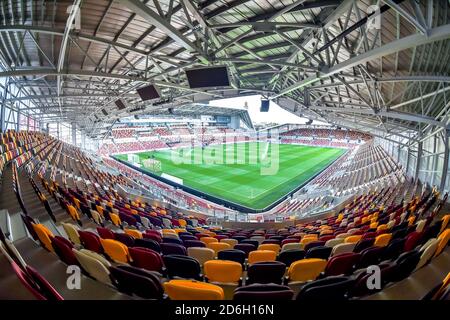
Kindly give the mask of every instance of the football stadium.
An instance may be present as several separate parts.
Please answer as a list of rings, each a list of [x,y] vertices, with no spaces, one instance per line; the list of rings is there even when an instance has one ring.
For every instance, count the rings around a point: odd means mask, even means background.
[[[168,314],[190,316],[187,306],[202,305],[204,300],[218,300],[236,312],[244,303],[253,315],[268,313],[282,320],[278,302],[293,304],[292,310],[321,311],[311,303],[349,302],[354,306],[369,300],[450,300],[450,173],[449,169],[450,101],[450,2],[446,0],[344,0],[340,1],[284,0],[0,0],[0,300],[142,300],[175,308],[177,300],[190,300],[178,311],[169,308]]]

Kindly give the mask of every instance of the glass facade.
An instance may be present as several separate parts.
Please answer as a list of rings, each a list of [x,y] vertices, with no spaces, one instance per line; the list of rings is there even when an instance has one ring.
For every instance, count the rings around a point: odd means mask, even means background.
[[[408,176],[418,177],[422,182],[426,182],[432,186],[436,186],[440,189],[444,167],[446,145],[444,144],[449,142],[445,137],[446,132],[443,129],[435,131],[422,140],[422,154],[419,162],[419,166],[417,166],[417,156],[419,147],[418,142],[412,144],[409,148],[405,145],[401,145],[400,143],[406,144],[407,141],[398,140],[398,143],[396,142],[376,137],[375,142],[380,145],[403,166],[404,169]],[[445,173],[446,177],[443,191],[450,191],[450,173],[448,168]]]

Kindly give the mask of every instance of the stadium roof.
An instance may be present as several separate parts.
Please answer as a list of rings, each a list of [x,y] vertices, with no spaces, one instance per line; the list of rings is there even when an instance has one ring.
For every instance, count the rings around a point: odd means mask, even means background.
[[[209,99],[259,93],[276,100],[280,106],[303,116],[357,129],[388,138],[401,138],[411,143],[436,130],[448,129],[450,51],[450,10],[448,1],[383,0],[372,14],[369,7],[374,1],[234,0],[103,0],[45,1],[8,0],[0,3],[0,77],[6,77],[26,95],[5,100],[11,107],[38,111],[34,117],[48,121],[58,119],[78,124],[81,129],[93,134],[97,127],[113,123],[118,115],[101,116],[101,109],[114,110],[113,102],[120,97],[127,101],[129,109],[148,107],[136,95],[135,89],[153,83],[164,89],[161,104],[176,107],[193,102],[203,102]],[[189,88],[183,69],[213,64],[226,64],[231,74],[232,87],[225,90],[201,90]],[[81,27],[71,27],[81,17]],[[95,114],[104,121],[95,121]]]

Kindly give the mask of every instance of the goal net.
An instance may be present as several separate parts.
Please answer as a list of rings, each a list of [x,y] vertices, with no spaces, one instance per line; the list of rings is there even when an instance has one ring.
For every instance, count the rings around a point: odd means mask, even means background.
[[[151,159],[146,159],[142,161],[142,163],[145,168],[150,170],[154,172],[160,172],[162,171],[161,166],[162,168],[161,163],[159,160]]]

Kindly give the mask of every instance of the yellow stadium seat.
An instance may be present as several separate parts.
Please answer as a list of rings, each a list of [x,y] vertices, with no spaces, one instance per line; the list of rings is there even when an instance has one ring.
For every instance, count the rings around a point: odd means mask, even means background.
[[[40,241],[44,248],[51,252],[55,252],[52,246],[52,240],[51,240],[54,236],[53,234],[48,228],[41,224],[32,224],[33,228],[37,234]]]
[[[435,257],[439,255],[446,247],[447,246],[450,239],[450,229],[447,229],[441,233],[438,238],[439,242],[438,248],[436,250]]]
[[[203,237],[199,239],[201,240],[199,241],[201,241],[206,244],[215,242],[219,242],[218,239],[211,237]]]
[[[77,221],[80,220],[80,216],[77,210],[74,206],[70,205],[68,205],[67,208],[69,212],[69,214],[73,220]]]
[[[140,231],[133,229],[126,229],[125,227],[124,232],[127,234],[131,236],[136,239],[142,239],[143,237],[142,233]]]
[[[226,283],[238,283],[241,277],[242,273],[242,265],[237,262],[225,260],[209,260],[204,263],[204,272],[209,282]]]
[[[301,239],[300,243],[303,249],[308,243],[312,242],[317,241],[315,238],[309,237],[310,238],[305,238]]]
[[[121,220],[119,216],[120,215],[118,215],[114,213],[109,213],[110,218],[112,222],[115,226],[120,226],[121,224]]]
[[[351,235],[353,236],[349,236],[344,239],[344,242],[347,243],[356,243],[361,240],[362,236],[363,235]]]
[[[102,215],[104,215],[104,208],[102,206],[98,205],[96,205],[96,211]]]
[[[111,259],[112,260],[119,263],[128,263],[129,259],[129,254],[128,247],[124,244],[118,241],[110,239],[100,239],[103,248],[105,252]]]
[[[224,300],[224,293],[223,289],[219,286],[213,284],[192,280],[180,280],[171,280],[164,283],[164,288],[166,293],[171,300]]]
[[[258,262],[271,261],[275,261],[277,253],[271,250],[256,250],[250,252],[248,258],[248,263],[250,264]]]
[[[231,249],[231,247],[229,244],[221,242],[211,242],[206,244],[206,247],[211,249],[214,250],[215,254],[216,257],[218,253],[218,252],[224,250]]]
[[[382,234],[376,237],[375,239],[374,246],[383,247],[387,246],[389,243],[392,237],[392,234],[390,233],[386,233],[388,234]]]
[[[440,230],[441,234],[448,226],[450,221],[450,214],[448,214],[444,216],[441,220],[442,221],[441,224],[441,228]]]
[[[277,255],[281,248],[280,245],[276,244],[262,244],[258,246],[258,250],[267,250],[274,251]]]
[[[314,280],[320,275],[320,273],[324,271],[327,264],[327,260],[314,258],[310,258],[308,259],[304,259],[297,261],[293,262],[290,266],[288,270],[288,276],[290,282],[303,282],[307,281]]]

